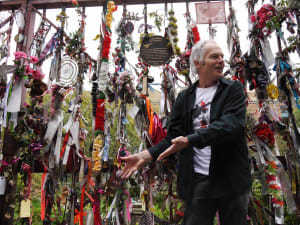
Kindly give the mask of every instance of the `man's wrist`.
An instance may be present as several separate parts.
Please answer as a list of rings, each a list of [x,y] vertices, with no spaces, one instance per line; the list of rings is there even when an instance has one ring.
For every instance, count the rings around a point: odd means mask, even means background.
[[[148,150],[146,149],[140,152],[140,154],[141,158],[145,161],[143,162],[148,162],[153,160],[152,156]]]

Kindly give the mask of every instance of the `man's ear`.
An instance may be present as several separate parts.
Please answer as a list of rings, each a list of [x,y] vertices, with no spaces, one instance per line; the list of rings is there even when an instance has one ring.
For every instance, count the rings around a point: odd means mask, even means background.
[[[199,69],[201,65],[201,63],[199,61],[195,60],[194,59],[194,64],[197,69]]]

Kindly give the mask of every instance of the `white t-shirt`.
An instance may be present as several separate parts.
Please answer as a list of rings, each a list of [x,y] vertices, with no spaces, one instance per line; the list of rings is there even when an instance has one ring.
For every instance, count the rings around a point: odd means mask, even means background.
[[[196,95],[195,102],[193,108],[204,106],[200,113],[193,121],[193,127],[194,131],[209,126],[210,120],[210,113],[211,103],[215,94],[218,85],[216,85],[206,88],[199,88],[199,86],[196,90]],[[211,146],[207,146],[201,149],[194,147],[193,146],[194,152],[194,170],[196,173],[200,173],[206,175],[210,174],[209,173],[209,168],[211,156]]]

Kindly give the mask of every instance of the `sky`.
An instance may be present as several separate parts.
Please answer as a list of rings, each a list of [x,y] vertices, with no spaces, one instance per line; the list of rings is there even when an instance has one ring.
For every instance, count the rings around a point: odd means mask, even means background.
[[[86,26],[85,30],[86,50],[92,58],[97,59],[98,55],[98,51],[99,41],[94,41],[95,36],[100,33],[100,25],[101,21],[102,7],[86,7]],[[232,0],[232,5],[235,10],[236,16],[240,30],[239,34],[241,47],[243,53],[246,53],[249,46],[248,33],[248,13],[245,5],[248,0]],[[168,10],[172,7],[175,12],[175,16],[177,20],[179,39],[178,45],[183,52],[186,44],[187,33],[186,28],[187,24],[184,15],[186,12],[186,2],[182,3],[168,3]],[[224,52],[225,59],[229,59],[229,55],[227,47],[227,28],[225,24],[213,24],[213,26],[217,31],[215,39],[219,44]],[[79,27],[79,17],[74,8],[68,8],[66,12],[68,17],[66,27],[66,32],[68,33],[75,32]],[[118,6],[118,10],[113,13],[112,34],[112,43],[111,52],[117,46],[116,42],[117,38],[116,30],[118,23],[122,17],[123,10],[123,6]],[[156,11],[164,17],[165,12],[164,8],[166,4],[148,4],[147,7],[148,13]],[[131,12],[138,13],[138,16],[143,17],[144,4],[139,5],[127,5],[127,11]],[[140,34],[138,32],[138,28],[141,23],[144,23],[144,19],[137,21],[133,21],[134,25],[134,30],[132,34],[132,37],[135,43],[138,44]],[[59,13],[61,9],[51,9],[47,11],[47,18],[57,25],[58,27],[60,22],[56,21],[56,17]],[[208,25],[204,24],[197,24],[201,39],[209,39],[208,29]],[[160,83],[160,74],[162,71],[162,67],[151,67],[150,71],[150,75],[155,77],[155,83]],[[134,50],[130,52],[126,52],[126,56],[132,65],[136,64],[138,55]],[[273,31],[271,38],[269,39],[274,56],[278,50],[276,38]],[[195,3],[189,3],[189,8],[192,19],[196,20],[196,16]],[[43,66],[43,70],[47,77],[49,73],[51,59],[48,59]],[[291,54],[291,64],[299,63],[299,57],[295,54]],[[91,88],[88,74],[84,82],[84,88],[88,90]],[[164,26],[161,32],[154,26],[151,32],[163,36]],[[50,39],[55,32],[54,27],[50,31],[46,40]],[[283,27],[285,38],[291,34],[285,29],[286,25],[284,22]],[[36,15],[36,30],[41,20],[39,15]],[[0,12],[0,22],[7,14],[7,12]],[[227,17],[229,10],[228,1],[225,2],[226,15]],[[254,7],[256,12],[262,5],[261,1]],[[148,24],[154,25],[154,19],[148,17]],[[13,30],[13,37],[17,32],[17,27],[14,23]],[[11,45],[11,49],[15,49],[15,41],[12,40]],[[265,0],[264,4],[270,3],[271,1]],[[8,64],[12,64],[12,59],[10,59]],[[165,25],[167,26],[168,22],[166,19]],[[127,65],[126,69],[130,69]]]

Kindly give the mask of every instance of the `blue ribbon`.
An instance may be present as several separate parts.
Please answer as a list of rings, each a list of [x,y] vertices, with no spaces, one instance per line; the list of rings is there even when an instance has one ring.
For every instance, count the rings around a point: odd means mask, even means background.
[[[296,91],[293,86],[294,86],[295,81],[294,78],[289,78],[289,82],[293,93],[294,95],[297,108],[300,110],[300,106],[298,102],[299,98],[299,97]]]
[[[291,66],[287,63],[281,60],[280,61],[279,63],[281,71],[283,71],[283,73],[286,69],[288,72],[291,68]],[[276,71],[277,69],[277,64],[275,64],[273,68],[273,71]]]

